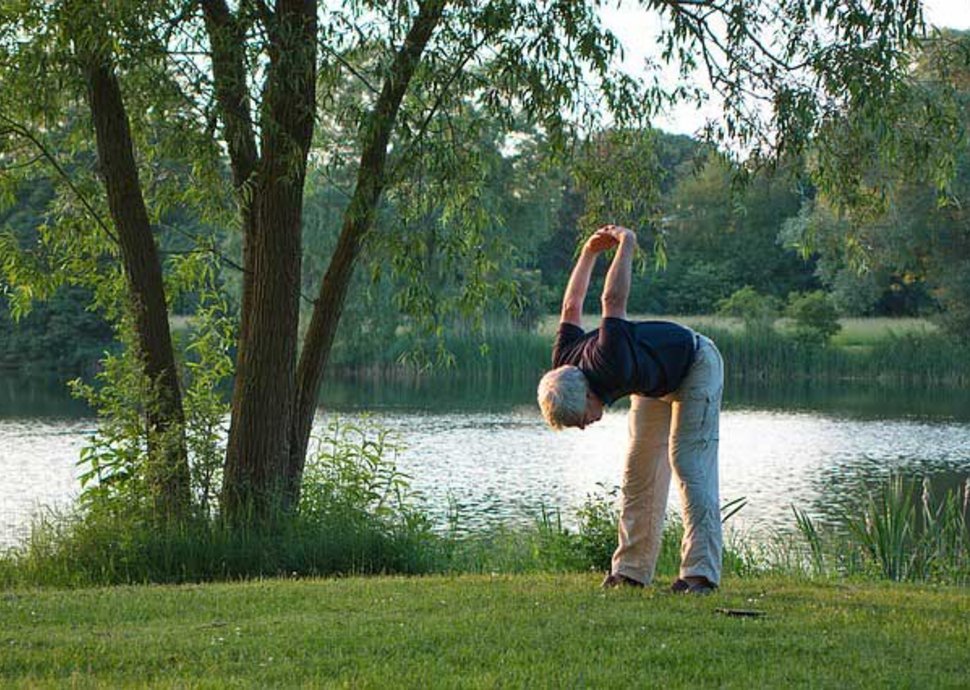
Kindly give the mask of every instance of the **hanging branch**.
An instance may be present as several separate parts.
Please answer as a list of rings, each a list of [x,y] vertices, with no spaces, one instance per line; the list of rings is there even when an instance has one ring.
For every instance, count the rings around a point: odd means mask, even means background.
[[[107,236],[116,244],[120,244],[117,237],[74,183],[69,175],[42,142],[30,132],[27,128],[0,112],[0,120],[7,123],[9,127],[9,131],[29,141],[40,152],[40,156],[48,161],[71,190],[87,211],[94,219]]]

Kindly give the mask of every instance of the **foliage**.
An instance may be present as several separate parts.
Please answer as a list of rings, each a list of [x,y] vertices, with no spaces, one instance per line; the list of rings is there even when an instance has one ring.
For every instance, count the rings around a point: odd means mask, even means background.
[[[105,352],[117,349],[111,327],[102,317],[90,309],[91,292],[85,288],[65,286],[58,290],[47,300],[34,306],[29,313],[19,319],[14,319],[6,303],[0,298],[0,369],[17,370],[34,375],[78,376],[92,374]]]
[[[746,170],[728,162],[720,155],[710,154],[695,174],[681,174],[666,203],[665,220],[671,263],[681,262],[680,274],[700,263],[710,265],[723,291],[718,298],[726,297],[734,290],[749,284],[761,293],[782,297],[792,290],[801,290],[812,285],[812,265],[778,242],[778,230],[785,219],[796,213],[808,185],[799,178],[801,161],[787,161],[775,171],[763,170],[747,174],[743,184],[736,178]],[[678,289],[674,272],[672,286],[676,292],[689,295],[694,286],[689,283]],[[710,312],[716,308],[717,298],[707,303],[701,303],[699,311]]]
[[[820,186],[821,193],[807,200],[801,212],[786,224],[783,235],[786,245],[800,248],[804,255],[817,255],[821,281],[843,295],[850,294],[855,284],[864,287],[865,299],[858,294],[846,303],[855,311],[877,308],[881,313],[942,313],[941,321],[954,336],[964,338],[970,327],[966,317],[969,292],[964,284],[970,248],[970,229],[965,203],[970,193],[970,141],[966,135],[970,124],[970,34],[947,31],[929,38],[910,57],[912,65],[905,89],[913,100],[906,105],[899,104],[901,121],[890,157],[872,160],[859,190],[861,204],[847,204],[844,190]],[[922,127],[947,123],[933,144],[917,145],[910,137]],[[840,135],[818,143],[832,148],[842,145]],[[848,123],[845,131],[857,129],[859,123]],[[946,169],[945,179],[939,177],[941,167]],[[863,155],[859,149],[850,149],[853,155]]]
[[[682,259],[675,247],[671,247],[669,269],[653,281],[648,293],[658,301],[654,310],[663,313],[703,314],[713,312],[721,300],[728,296],[732,286],[732,281],[724,265],[710,261],[704,256],[698,256],[695,260]],[[634,296],[634,305],[639,303]]]
[[[722,315],[739,317],[750,332],[755,333],[770,331],[780,311],[780,302],[772,296],[759,294],[754,288],[749,285],[736,291],[729,297],[719,302],[718,313]]]
[[[333,416],[321,437],[317,438],[316,448],[306,468],[299,512],[301,518],[322,524],[332,521],[348,524],[365,524],[385,525],[389,528],[422,529],[427,528],[427,519],[420,508],[423,497],[410,488],[410,477],[397,468],[397,457],[403,446],[400,439],[367,418],[350,423]]]
[[[802,294],[791,293],[785,314],[794,322],[793,336],[800,342],[806,344],[827,344],[842,328],[838,318],[838,313],[832,301],[827,294],[820,290]]]
[[[174,438],[152,438],[158,434],[145,424],[145,408],[156,400],[152,382],[145,376],[130,322],[126,317],[117,328],[117,337],[125,346],[121,352],[106,355],[92,385],[79,379],[70,382],[74,395],[85,400],[98,416],[98,428],[79,459],[82,509],[95,513],[105,511],[115,516],[126,515],[137,521],[151,522],[158,519],[151,493],[151,471],[146,462],[146,449],[153,440],[163,444],[181,442]],[[231,349],[236,329],[228,305],[217,289],[219,278],[217,261],[205,252],[174,256],[171,260],[168,281],[170,295],[192,294],[198,305],[189,331],[182,334],[179,365],[183,384],[185,418],[184,437],[189,456],[190,480],[194,510],[204,516],[216,513],[218,486],[224,452],[227,408],[224,388],[232,372]]]

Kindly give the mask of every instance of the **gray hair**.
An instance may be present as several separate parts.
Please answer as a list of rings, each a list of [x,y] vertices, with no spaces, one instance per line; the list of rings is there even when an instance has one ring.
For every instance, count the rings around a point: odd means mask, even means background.
[[[567,427],[580,426],[585,415],[588,384],[586,377],[577,366],[567,365],[548,371],[538,383],[537,398],[543,417],[552,428],[558,430]]]

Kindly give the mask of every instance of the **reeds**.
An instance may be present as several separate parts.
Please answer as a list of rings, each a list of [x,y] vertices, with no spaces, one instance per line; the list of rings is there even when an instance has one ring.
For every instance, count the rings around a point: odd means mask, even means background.
[[[925,479],[920,483],[894,473],[883,484],[869,491],[859,510],[842,512],[831,531],[823,534],[806,513],[793,507],[797,528],[808,549],[808,562],[814,574],[872,574],[895,581],[935,581],[970,583],[970,479],[960,486],[946,490],[938,499],[933,497],[929,481]]]
[[[798,382],[829,383],[843,381],[862,381],[900,386],[964,386],[970,384],[970,360],[959,342],[939,332],[926,330],[908,332],[898,336],[890,330],[866,346],[813,345],[802,343],[775,330],[745,331],[712,328],[700,329],[715,341],[726,362],[725,376],[735,381],[775,383]],[[524,378],[537,379],[551,364],[551,354],[554,336],[547,333],[532,333],[507,328],[493,329],[482,334],[447,335],[441,344],[449,364],[428,367],[421,376],[477,380],[512,381]],[[417,368],[408,358],[409,342],[402,340],[377,359],[343,360],[339,372],[367,370],[385,377],[413,375]]]

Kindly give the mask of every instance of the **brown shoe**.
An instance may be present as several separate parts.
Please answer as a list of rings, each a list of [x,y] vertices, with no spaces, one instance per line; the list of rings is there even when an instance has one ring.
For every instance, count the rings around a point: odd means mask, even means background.
[[[691,586],[687,581],[679,578],[674,581],[670,588],[672,593],[687,593]]]
[[[690,582],[686,580],[678,578],[671,586],[671,592],[682,594],[692,594],[705,595],[713,593],[717,590],[717,585],[715,585],[705,578],[697,582]]]
[[[639,588],[645,587],[644,583],[642,583],[627,576],[619,573],[608,573],[602,582],[601,587],[605,589],[610,589],[623,586]]]

